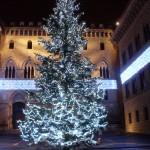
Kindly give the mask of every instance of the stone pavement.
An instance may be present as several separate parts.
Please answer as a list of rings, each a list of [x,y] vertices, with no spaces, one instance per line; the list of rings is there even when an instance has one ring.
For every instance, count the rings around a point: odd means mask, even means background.
[[[86,147],[84,146],[79,147],[81,148],[77,148],[77,150],[110,150],[108,149],[113,150],[150,150],[150,135],[141,135],[123,134],[113,134],[107,133],[103,134],[101,144],[92,147],[88,145]],[[28,150],[25,143],[21,141],[21,139],[16,135],[0,135],[0,150]],[[41,150],[41,148],[37,148],[36,150]]]

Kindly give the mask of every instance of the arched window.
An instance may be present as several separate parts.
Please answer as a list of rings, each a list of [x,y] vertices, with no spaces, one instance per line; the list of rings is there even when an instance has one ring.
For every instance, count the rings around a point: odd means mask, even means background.
[[[34,78],[34,68],[32,66],[31,71],[31,78]]]
[[[28,41],[27,45],[27,49],[32,49],[32,41]]]
[[[24,68],[24,78],[27,79],[31,79],[35,77],[35,71],[33,65],[33,63],[29,60],[26,64]]]
[[[9,79],[14,78],[16,77],[16,67],[14,66],[16,66],[13,60],[11,58],[7,63],[5,69],[5,78],[11,78]]]
[[[9,44],[9,49],[14,49],[14,41],[12,39]]]
[[[16,70],[14,66],[8,66],[10,65],[6,66],[5,71],[5,78],[11,78],[9,79],[14,78],[15,78],[16,74]]]
[[[105,79],[110,77],[108,65],[104,62],[103,61],[100,65],[100,77],[104,78]]]

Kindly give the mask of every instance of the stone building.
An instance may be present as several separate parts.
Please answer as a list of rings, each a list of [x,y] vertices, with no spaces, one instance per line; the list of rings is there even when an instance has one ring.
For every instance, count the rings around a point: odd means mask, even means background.
[[[35,63],[37,63],[35,53],[38,53],[42,55],[46,55],[46,53],[38,42],[39,37],[47,38],[47,34],[41,28],[41,23],[34,24],[32,21],[27,24],[26,25],[23,21],[18,24],[12,23],[9,25],[2,25],[0,33],[0,80],[27,80],[34,79],[37,73],[35,69]],[[92,75],[92,76],[97,77],[101,77],[107,79],[112,79],[116,80],[117,76],[116,72],[117,68],[117,52],[111,41],[112,34],[113,34],[111,29],[99,28],[101,29],[89,29],[87,33],[84,35],[88,42],[87,46],[84,49],[83,55],[84,55],[90,59],[92,63],[96,64],[96,68]],[[25,106],[26,100],[25,95],[25,91],[19,90],[0,90],[0,114],[4,114],[0,116],[0,129],[16,129],[17,125],[16,121],[19,119],[23,119],[24,117],[22,110]],[[119,116],[118,95],[116,90],[110,90],[106,91],[105,100],[106,98],[105,105],[107,106],[109,113],[109,123],[113,125],[118,125],[120,122]]]
[[[150,52],[149,48],[150,44],[150,1],[144,0],[132,0],[120,20],[120,24],[117,28],[114,34],[113,38],[117,45],[120,53],[119,54],[121,65],[121,75],[123,83],[122,87],[123,99],[125,119],[125,123],[126,131],[127,132],[141,133],[150,134],[150,77]],[[132,74],[131,78],[128,77]],[[124,74],[126,70],[126,75]],[[134,66],[135,61],[136,65]]]

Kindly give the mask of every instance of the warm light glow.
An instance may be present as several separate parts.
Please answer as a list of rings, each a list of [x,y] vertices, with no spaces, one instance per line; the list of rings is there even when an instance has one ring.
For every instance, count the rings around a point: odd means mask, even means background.
[[[0,80],[0,90],[37,90],[37,89],[35,85],[35,81],[33,80]],[[97,80],[97,84],[99,84],[99,88],[102,89],[117,89],[117,85],[116,80],[103,80],[99,79],[101,80]]]
[[[146,49],[133,63],[132,63],[122,72],[120,76],[121,78],[122,84],[123,84],[137,73],[150,62],[150,46],[147,48]]]
[[[116,26],[119,26],[120,24],[121,23],[117,21],[116,24]]]

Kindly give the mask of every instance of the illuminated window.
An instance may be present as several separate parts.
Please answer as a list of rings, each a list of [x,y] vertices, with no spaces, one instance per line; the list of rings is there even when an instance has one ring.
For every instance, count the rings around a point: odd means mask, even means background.
[[[149,120],[149,114],[148,107],[144,107],[144,118],[145,120]]]
[[[132,122],[132,117],[131,113],[128,113],[128,119],[130,125]]]
[[[14,41],[12,39],[9,44],[9,49],[14,49]]]
[[[145,24],[144,26],[143,24],[143,30],[144,38],[145,42],[148,42],[150,39],[150,29],[149,24]]]
[[[27,49],[32,49],[32,41],[28,41],[27,45]]]
[[[135,112],[136,122],[139,122],[140,120],[139,111],[137,109]]]
[[[100,44],[100,50],[105,50],[105,45],[102,41]]]

